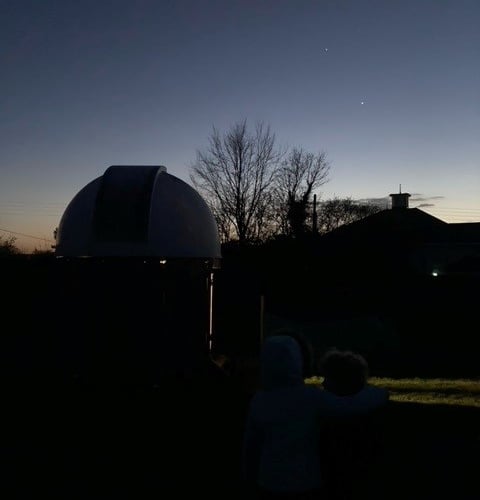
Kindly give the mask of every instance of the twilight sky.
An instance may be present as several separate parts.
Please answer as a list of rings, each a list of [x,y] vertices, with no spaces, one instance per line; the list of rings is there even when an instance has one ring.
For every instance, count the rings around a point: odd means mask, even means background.
[[[480,221],[480,2],[476,0],[255,0],[128,0],[0,0],[0,229],[51,239],[66,205],[83,186],[113,164],[165,164],[169,172],[186,181],[197,149],[204,147],[213,124],[222,131],[241,119],[269,123],[281,146],[297,145],[314,152],[326,150],[331,166],[331,181],[321,189],[322,197],[380,198],[398,190],[398,184],[417,198],[410,206],[429,205],[423,209],[447,222]],[[17,235],[22,249],[45,248],[45,242]]]

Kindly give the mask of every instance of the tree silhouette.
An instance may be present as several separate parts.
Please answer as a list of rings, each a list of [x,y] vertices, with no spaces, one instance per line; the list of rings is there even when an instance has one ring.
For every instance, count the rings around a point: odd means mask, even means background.
[[[19,249],[18,248],[15,244],[16,238],[13,236],[8,236],[6,237],[2,235],[0,235],[0,256],[14,255],[19,253]]]
[[[247,121],[235,123],[226,133],[222,134],[214,127],[209,138],[209,145],[204,151],[197,151],[197,158],[191,170],[191,179],[194,185],[205,198],[216,218],[223,242],[236,238],[240,244],[265,238],[272,230],[272,189],[274,179],[282,154],[275,144],[275,136],[268,127],[261,123],[257,124],[253,132],[248,132]]]
[[[293,148],[284,161],[276,178],[276,192],[278,192],[280,224],[284,233],[299,237],[307,231],[307,221],[309,217],[309,209],[311,205],[311,197],[313,190],[328,182],[328,177],[330,166],[326,159],[326,153],[322,152],[316,154],[308,152],[301,148]]]
[[[365,203],[360,203],[350,198],[333,198],[322,203],[318,215],[318,225],[321,232],[325,233],[333,230],[343,225],[348,224],[374,214],[383,209],[377,205]]]

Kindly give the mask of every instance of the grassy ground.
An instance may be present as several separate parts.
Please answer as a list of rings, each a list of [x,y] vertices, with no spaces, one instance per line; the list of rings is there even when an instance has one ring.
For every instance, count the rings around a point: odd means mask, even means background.
[[[389,390],[393,401],[414,403],[480,407],[480,382],[475,380],[457,379],[458,380],[438,379],[404,379],[372,378],[369,383]]]
[[[480,381],[463,379],[398,379],[373,377],[368,381],[373,385],[388,389],[391,401],[380,428],[383,445],[375,459],[370,465],[363,481],[355,484],[355,494],[351,497],[356,500],[390,500],[413,499],[432,500],[445,497],[460,500],[479,499],[477,486],[478,458],[480,451],[480,434],[478,424],[480,416]],[[319,385],[323,379],[315,377],[306,382]]]
[[[449,379],[423,379],[419,378],[405,379],[397,379],[373,377],[368,380],[372,385],[384,388],[388,390],[392,401],[409,403],[447,405],[474,407],[480,408],[480,381],[476,380],[460,379],[451,380]],[[308,383],[319,384],[323,381],[318,377],[313,377],[307,380]]]
[[[221,399],[222,405],[213,407],[201,392],[152,391],[135,393],[91,392],[80,389],[43,394],[33,387],[14,391],[4,406],[4,439],[0,448],[0,461],[4,482],[17,493],[4,498],[49,498],[89,500],[171,498],[188,498],[193,483],[196,492],[212,499],[241,499],[240,464],[242,428],[246,411],[243,399],[238,409],[234,399]],[[403,500],[408,499],[435,500],[446,498],[461,500],[478,500],[478,458],[480,454],[480,414],[478,381],[371,379],[371,383],[389,388],[392,401],[379,421],[378,432],[382,444],[360,483],[355,485],[353,500]],[[478,400],[474,405],[452,405],[451,394]],[[417,401],[405,403],[396,400],[404,394],[413,394]],[[420,404],[432,393],[437,394],[434,404]],[[311,383],[321,383],[320,379],[311,379]]]

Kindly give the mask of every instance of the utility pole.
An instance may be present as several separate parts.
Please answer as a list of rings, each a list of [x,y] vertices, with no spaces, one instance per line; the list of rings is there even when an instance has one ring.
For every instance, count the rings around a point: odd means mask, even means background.
[[[260,326],[259,330],[260,336],[259,334],[260,353],[262,348],[264,340],[264,322],[265,302],[265,296],[262,294],[260,297]]]
[[[314,234],[316,234],[318,230],[317,223],[317,196],[318,195],[314,194],[313,199],[313,205],[312,224],[312,230]]]

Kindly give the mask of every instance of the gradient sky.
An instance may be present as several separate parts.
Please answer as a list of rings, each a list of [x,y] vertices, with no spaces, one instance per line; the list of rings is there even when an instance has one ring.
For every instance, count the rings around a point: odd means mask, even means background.
[[[332,166],[330,182],[321,189],[322,197],[380,198],[399,188],[418,195],[413,205],[428,204],[425,210],[449,222],[480,221],[480,1],[459,0],[308,1],[304,0],[239,1],[67,0],[0,0],[0,228],[50,239],[67,203],[83,186],[113,164],[165,164],[170,172],[189,183],[189,169],[197,149],[204,147],[213,124],[223,131],[239,120],[268,122],[282,146],[300,145],[311,151],[326,151]],[[44,241],[19,236],[17,242],[23,249],[45,248]]]

